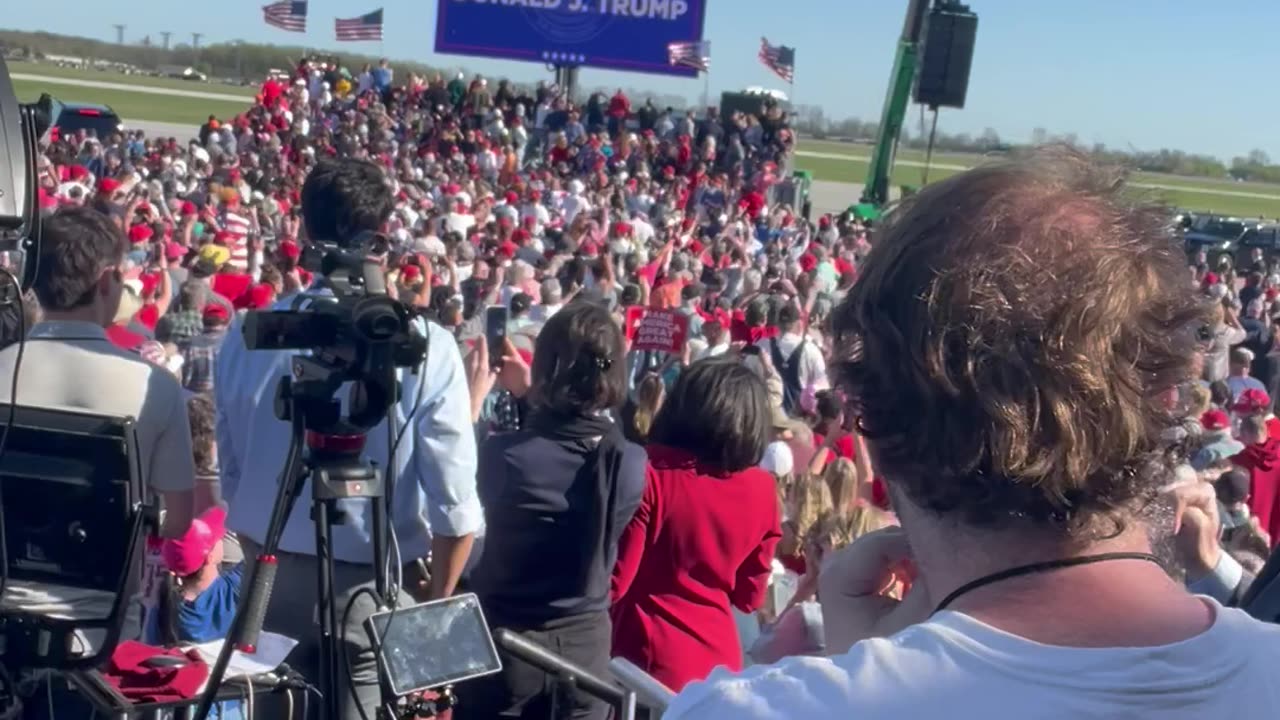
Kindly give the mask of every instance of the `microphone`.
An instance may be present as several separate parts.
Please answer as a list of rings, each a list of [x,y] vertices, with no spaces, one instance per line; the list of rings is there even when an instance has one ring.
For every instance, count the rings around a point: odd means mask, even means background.
[[[547,673],[566,681],[570,681],[586,693],[618,708],[623,708],[627,692],[581,667],[560,657],[543,646],[507,629],[498,629],[493,636],[495,641],[504,650],[518,659]]]

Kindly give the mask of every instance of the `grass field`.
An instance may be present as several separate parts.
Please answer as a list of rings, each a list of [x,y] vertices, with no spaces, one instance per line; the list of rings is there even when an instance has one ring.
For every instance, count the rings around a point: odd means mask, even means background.
[[[83,86],[43,84],[36,81],[14,80],[19,99],[33,100],[46,90],[62,100],[107,104],[125,119],[192,125],[199,125],[211,114],[225,117],[243,111],[245,103],[205,98],[196,98]],[[1224,180],[1143,173],[1136,173],[1132,179],[1135,184],[1157,186],[1141,190],[1177,207],[1249,217],[1280,218],[1280,185],[1232,182]],[[864,181],[872,148],[866,145],[820,140],[800,141],[797,166],[813,173],[815,180],[860,183]],[[255,89],[233,86],[140,76],[128,76],[110,72],[64,68],[43,64],[11,63],[12,72],[72,79],[130,84],[148,87],[242,95],[249,101]],[[938,180],[984,161],[981,155],[958,153],[935,153],[929,179]],[[903,148],[899,153],[892,180],[893,185],[920,185],[922,168],[908,164],[924,162],[923,151]]]
[[[1139,191],[1177,207],[1247,217],[1263,216],[1269,219],[1280,217],[1280,185],[1260,183],[1240,183],[1210,178],[1199,178],[1149,173],[1135,173],[1131,179]],[[864,182],[872,149],[867,145],[811,140],[800,142],[797,166],[813,173],[815,179],[840,182]],[[939,180],[959,172],[958,167],[971,167],[987,160],[982,156],[974,154],[936,153],[928,179]],[[923,162],[923,152],[904,148],[900,153],[892,177],[892,185],[921,185],[922,168],[915,164]]]
[[[20,101],[27,102],[36,100],[42,92],[49,92],[58,99],[68,102],[98,103],[110,106],[123,118],[128,119],[195,125],[203,123],[211,113],[222,117],[236,114],[245,110],[252,98],[247,98],[245,102],[235,102],[148,93],[139,93],[96,87],[78,87],[63,85],[44,85],[36,81],[14,80],[15,91]]]

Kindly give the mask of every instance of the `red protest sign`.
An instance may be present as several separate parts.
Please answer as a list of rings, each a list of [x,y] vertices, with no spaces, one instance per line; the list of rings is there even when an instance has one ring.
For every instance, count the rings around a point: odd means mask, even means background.
[[[632,345],[632,350],[645,351],[657,351],[675,354],[681,353],[687,337],[688,329],[688,317],[682,313],[670,310],[651,310],[645,312],[636,329]]]

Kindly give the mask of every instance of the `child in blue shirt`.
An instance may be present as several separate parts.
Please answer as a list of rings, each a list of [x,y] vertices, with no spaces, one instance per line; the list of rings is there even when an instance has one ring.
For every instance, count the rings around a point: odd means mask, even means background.
[[[177,642],[196,644],[226,637],[230,629],[238,603],[242,578],[243,562],[225,571],[222,567],[224,552],[223,543],[226,511],[216,505],[194,520],[186,533],[180,538],[163,541],[161,553],[165,565],[175,578],[176,589],[168,618]],[[238,720],[242,717],[240,701],[229,701],[218,704],[218,716],[223,720]]]

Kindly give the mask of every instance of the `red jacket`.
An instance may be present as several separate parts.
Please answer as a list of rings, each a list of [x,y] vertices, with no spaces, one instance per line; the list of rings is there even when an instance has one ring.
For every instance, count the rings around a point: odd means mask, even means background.
[[[626,658],[675,691],[704,678],[718,665],[741,670],[743,655],[731,606],[748,613],[763,605],[774,551],[780,536],[780,512],[774,478],[756,467],[728,475],[701,465],[687,452],[659,445],[649,445],[649,479],[640,506],[622,534],[612,580],[613,655]]]
[[[630,103],[628,98],[621,93],[613,95],[608,106],[608,114],[612,117],[620,119],[628,117],[630,113]]]
[[[1256,517],[1261,528],[1271,536],[1273,549],[1280,538],[1280,440],[1269,439],[1264,443],[1246,446],[1245,450],[1233,458],[1234,463],[1240,467],[1249,471],[1251,480],[1249,506],[1252,515]]]

